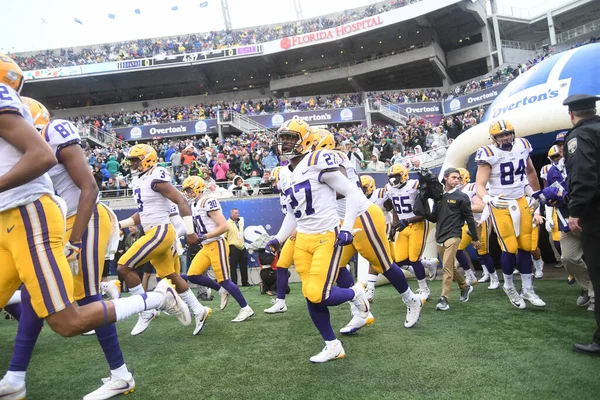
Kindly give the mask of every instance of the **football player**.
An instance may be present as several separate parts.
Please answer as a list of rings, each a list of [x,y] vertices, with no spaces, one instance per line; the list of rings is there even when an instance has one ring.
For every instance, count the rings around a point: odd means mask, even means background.
[[[539,202],[536,202],[533,197],[526,197],[531,210],[532,216],[532,240],[531,249],[532,247],[531,255],[534,268],[534,276],[537,280],[543,278],[543,268],[544,264],[541,258],[541,251],[538,246],[539,242],[539,233],[540,225],[544,223],[544,220],[540,213],[540,209]]]
[[[465,250],[472,241],[472,239],[468,232],[468,228],[466,224],[463,228],[462,236],[456,256],[457,260],[465,272],[467,285],[472,285],[478,282],[485,282],[490,279],[489,290],[494,290],[499,288],[499,279],[495,268],[493,259],[489,253],[488,247],[490,231],[489,230],[488,221],[481,221],[481,217],[484,207],[483,203],[476,193],[476,183],[470,183],[470,173],[465,168],[458,168],[462,187],[461,189],[471,200],[472,209],[474,218],[478,226],[478,233],[481,246],[477,251],[483,271],[483,277],[478,281],[470,267],[468,257],[465,253]]]
[[[351,288],[333,286],[337,279],[343,246],[351,244],[353,239],[353,226],[358,214],[360,199],[357,194],[357,186],[339,171],[337,156],[326,150],[312,151],[314,138],[310,128],[304,121],[294,118],[283,123],[277,133],[278,151],[280,158],[289,160],[290,177],[283,182],[281,187],[286,199],[287,213],[279,231],[273,239],[268,242],[266,247],[273,253],[281,249],[281,245],[297,229],[294,256],[294,264],[302,282],[302,290],[313,322],[325,341],[325,347],[320,353],[310,358],[310,362],[321,363],[345,357],[345,353],[341,342],[337,339],[330,322],[329,307],[351,301],[362,318],[366,318],[371,310],[362,285],[358,283]],[[336,192],[348,198],[343,227],[339,228],[340,220],[337,213],[336,201]]]
[[[522,309],[526,307],[525,299],[538,308],[546,305],[535,292],[533,286],[531,250],[532,238],[532,214],[525,196],[525,188],[527,181],[532,191],[539,191],[539,184],[536,172],[530,157],[531,145],[527,139],[515,137],[515,131],[511,123],[504,120],[496,120],[491,123],[489,129],[492,144],[478,148],[475,159],[478,165],[476,180],[476,193],[486,206],[484,214],[489,214],[502,251],[501,262],[504,278],[504,290],[513,306]],[[516,265],[521,274],[522,280],[522,291],[520,295],[514,287],[513,270]]]
[[[51,328],[62,336],[69,337],[100,328],[126,318],[149,307],[167,310],[172,316],[186,313],[180,305],[181,300],[167,281],[158,286],[154,293],[109,301],[98,301],[82,306],[73,303],[73,277],[66,254],[82,252],[81,243],[74,242],[69,246],[64,246],[65,222],[60,199],[54,197],[54,189],[51,179],[45,172],[57,164],[57,160],[51,149],[34,127],[30,111],[22,102],[18,94],[23,84],[23,73],[14,61],[6,55],[0,54],[0,220],[2,224],[0,237],[0,309],[5,305],[23,282],[25,288],[21,290],[23,308],[29,307],[30,314],[46,320]],[[20,360],[13,359],[9,370],[0,382],[0,398],[26,398],[25,375],[40,324],[37,318],[22,319],[21,337],[17,339],[17,346],[25,346]],[[84,228],[89,221],[82,221]]]
[[[229,247],[223,235],[228,230],[227,223],[218,200],[211,197],[204,196],[204,191],[206,187],[205,181],[201,178],[196,176],[191,176],[184,180],[181,190],[187,199],[191,202],[195,228],[199,238],[198,242],[203,246],[193,259],[187,273],[188,278],[192,283],[202,284],[202,280],[197,280],[196,277],[201,277],[211,265],[220,288],[224,288],[237,301],[241,308],[240,312],[231,322],[242,322],[253,316],[254,312],[248,305],[239,288],[231,280],[229,276],[230,269],[229,260]],[[210,314],[210,308],[207,315]]]
[[[557,210],[549,205],[545,205],[545,213],[546,221],[545,228],[548,231],[555,257],[559,262],[555,267],[559,268],[562,266],[560,262],[562,253],[560,242],[560,234]],[[548,152],[548,157],[551,162],[547,171],[545,184],[546,188],[554,182],[548,182],[547,177],[550,170],[554,165],[561,175],[565,168],[562,156],[563,147],[565,134],[562,132],[557,134],[555,142]],[[555,171],[554,181],[556,181],[557,176]]]
[[[158,277],[170,279],[183,300],[191,309],[195,316],[197,329],[202,328],[207,312],[194,295],[186,282],[179,274],[180,265],[175,242],[177,233],[170,222],[171,202],[177,206],[184,222],[187,242],[193,244],[199,240],[195,232],[190,207],[183,196],[171,183],[170,175],[166,169],[157,165],[158,161],[156,152],[150,145],[140,144],[132,147],[127,155],[134,178],[132,183],[134,196],[137,204],[138,212],[119,223],[121,229],[141,224],[145,234],[132,245],[119,259],[117,270],[118,274],[126,283],[132,294],[145,294],[140,277],[134,269],[138,266],[150,261],[154,267]],[[157,314],[157,310],[149,309],[140,313],[138,321],[130,333],[137,336],[145,331]],[[181,324],[188,325],[192,322],[188,309],[188,315],[178,315]]]
[[[408,168],[397,164],[391,166],[388,171],[389,188],[384,206],[389,211],[393,210],[393,224],[390,238],[395,237],[394,251],[395,261],[399,264],[411,264],[419,285],[417,293],[422,299],[427,300],[430,296],[430,291],[427,284],[424,267],[421,261],[424,250],[429,229],[429,223],[424,217],[415,215],[413,211],[415,200],[418,194],[419,180],[408,180]]]
[[[285,301],[289,278],[288,268],[294,263],[294,254],[296,235],[295,229],[282,246],[277,263],[277,294],[276,299],[272,306],[263,311],[267,314],[272,314],[287,312],[287,306]],[[285,180],[290,173],[289,168],[278,166],[272,172],[272,179],[280,194],[280,203],[284,217],[287,213],[286,197],[281,190],[281,182]]]
[[[351,287],[354,283],[352,276],[345,266],[357,252],[367,259],[375,272],[383,274],[399,292],[407,307],[407,314],[404,327],[410,328],[417,322],[421,311],[422,303],[419,299],[407,286],[406,279],[402,271],[391,259],[387,237],[385,216],[380,208],[375,204],[369,201],[362,193],[361,181],[352,164],[345,154],[337,150],[332,150],[335,146],[335,141],[332,134],[325,130],[319,130],[315,135],[315,150],[330,150],[332,155],[338,159],[340,169],[356,187],[354,195],[359,202],[358,217],[353,226],[355,233],[353,242],[344,248],[340,263],[341,269],[338,277],[337,284],[342,287]],[[372,324],[375,320],[370,313],[366,319],[361,317],[351,305],[353,319],[339,331],[343,334],[352,334],[364,326]],[[344,197],[339,199],[337,204],[338,216],[343,220],[346,214],[346,206],[348,199]]]

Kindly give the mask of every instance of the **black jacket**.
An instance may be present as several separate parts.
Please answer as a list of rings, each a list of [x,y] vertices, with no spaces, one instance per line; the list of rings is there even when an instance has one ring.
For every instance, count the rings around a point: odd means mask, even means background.
[[[472,211],[470,199],[466,194],[457,189],[451,192],[444,193],[441,200],[434,203],[430,221],[437,222],[436,229],[436,242],[442,244],[447,240],[451,238],[461,238],[462,234],[462,229],[466,221],[468,225],[469,234],[474,242],[479,240],[477,233],[476,226]]]
[[[568,172],[568,190],[570,198],[568,205],[570,217],[579,218],[597,212],[600,204],[600,115],[595,117],[579,121],[566,135],[564,149],[565,164]]]

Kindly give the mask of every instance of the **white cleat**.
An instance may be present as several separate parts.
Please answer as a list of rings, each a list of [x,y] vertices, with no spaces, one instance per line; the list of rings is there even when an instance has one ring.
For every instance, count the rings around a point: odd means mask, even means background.
[[[152,320],[158,316],[158,312],[155,310],[147,310],[139,313],[139,317],[137,322],[131,332],[131,335],[135,336],[140,334],[144,332],[149,326]]]
[[[206,321],[211,314],[212,313],[212,309],[208,307],[203,307],[204,309],[202,313],[198,315],[195,315],[195,319],[196,325],[194,332],[193,330],[193,335],[197,335],[201,332]]]
[[[285,313],[287,310],[287,306],[284,300],[279,301],[279,300],[275,300],[277,301],[274,301],[272,306],[264,310],[264,313],[268,314]]]
[[[111,375],[111,377],[102,379],[103,384],[101,387],[85,396],[84,396],[83,400],[102,400],[111,398],[120,394],[127,394],[133,392],[135,389],[135,382],[132,374],[129,380],[124,380]]]
[[[500,282],[498,278],[493,276],[494,275],[490,275],[490,283],[488,287],[488,290],[496,290],[499,288],[499,284]]]
[[[220,299],[220,309],[221,311],[225,309],[228,303],[229,295],[231,294],[225,290],[221,291],[219,291]]]
[[[162,305],[157,309],[164,311],[170,316],[174,316],[179,320],[182,325],[187,326],[191,324],[192,320],[190,311],[188,306],[178,294],[169,279],[162,279],[155,288],[154,291],[162,293],[165,297]]]
[[[22,386],[13,386],[11,385],[3,379],[0,383],[0,399],[5,400],[24,400],[26,397],[26,386],[24,382]]]
[[[473,271],[469,271],[468,273],[467,271],[465,278],[467,285],[472,286],[476,285],[478,282],[475,275]]]
[[[367,318],[370,310],[370,305],[365,292],[363,284],[361,282],[357,282],[352,288],[355,294],[354,298],[349,302],[356,307],[357,315],[358,316],[365,319]]]
[[[477,280],[480,283],[484,283],[489,281],[490,279],[490,274],[484,272],[481,278]]]
[[[121,285],[119,280],[114,280],[106,282],[101,282],[100,285],[101,294],[108,300],[115,300],[119,298],[121,290]]]
[[[375,290],[375,286],[370,286],[368,284],[365,290],[365,293],[367,297],[367,299],[371,304],[374,300]]]
[[[310,361],[314,363],[323,363],[332,360],[338,359],[345,358],[345,352],[340,341],[337,339],[326,344],[322,351],[318,354],[310,358]]]
[[[503,287],[504,292],[505,292],[509,299],[512,305],[519,309],[524,309],[526,308],[526,304],[522,297],[519,294],[515,288],[511,288]]]
[[[429,274],[429,279],[431,280],[435,280],[439,263],[438,259],[429,259],[423,258],[421,261],[424,266],[428,272]]]
[[[528,289],[524,288],[522,290],[521,296],[523,299],[528,301],[533,305],[537,307],[545,307],[546,303],[537,295],[532,286],[532,288]]]
[[[340,333],[344,335],[349,335],[355,333],[360,329],[365,326],[369,326],[374,323],[374,319],[373,314],[369,313],[368,317],[365,319],[355,316],[351,320],[347,325],[340,329]]]
[[[418,322],[422,308],[424,303],[422,299],[418,295],[414,295],[412,299],[404,303],[407,305],[407,312],[405,321],[404,325],[406,328],[410,328],[414,326]]]
[[[428,287],[423,289],[418,289],[416,293],[422,300],[423,303],[427,301],[430,297],[431,293],[429,288]]]
[[[91,330],[91,331],[86,332],[81,335],[85,336],[92,336],[96,334],[95,330]],[[1,396],[0,399],[2,399]]]
[[[235,323],[242,322],[243,322],[247,320],[254,315],[253,311],[250,307],[246,307],[248,308],[241,309],[237,316],[231,321]]]

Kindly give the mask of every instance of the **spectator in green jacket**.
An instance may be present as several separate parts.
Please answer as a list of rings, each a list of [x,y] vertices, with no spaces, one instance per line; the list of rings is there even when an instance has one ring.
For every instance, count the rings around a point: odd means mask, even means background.
[[[109,160],[106,164],[106,166],[112,178],[115,178],[119,171],[120,165],[116,160],[116,156],[110,155]]]

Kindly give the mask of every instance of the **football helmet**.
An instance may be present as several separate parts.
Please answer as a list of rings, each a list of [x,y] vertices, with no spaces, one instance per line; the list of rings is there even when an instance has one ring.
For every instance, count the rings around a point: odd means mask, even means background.
[[[558,162],[562,157],[560,153],[559,147],[557,145],[553,145],[549,150],[547,155],[549,160],[554,164]]]
[[[146,171],[157,165],[158,161],[157,153],[151,146],[144,144],[138,144],[131,148],[127,157],[130,162],[132,172],[138,173]]]
[[[328,130],[321,128],[316,128],[311,131],[313,131],[315,146],[315,150],[323,149],[328,150],[333,150],[335,147],[335,141],[334,137]]]
[[[277,147],[280,158],[287,160],[294,158],[301,155],[309,153],[312,150],[314,142],[314,136],[309,125],[299,118],[294,118],[284,122],[277,132]]]
[[[470,174],[468,170],[464,168],[458,168],[460,179],[461,185],[465,185],[469,183],[470,183]]]
[[[9,86],[19,94],[23,86],[24,81],[24,77],[23,73],[21,69],[12,58],[4,54],[0,53],[0,82]]]
[[[205,180],[197,176],[188,176],[183,182],[182,186],[181,191],[188,200],[193,200],[205,191],[206,187]]]
[[[387,174],[389,183],[391,187],[395,188],[399,188],[405,185],[408,179],[408,173],[409,175],[408,169],[404,166],[397,164],[390,166]]]
[[[370,196],[374,191],[376,187],[375,180],[370,176],[368,175],[364,175],[360,177],[361,187],[363,192],[366,196]]]
[[[22,96],[21,99],[23,103],[29,108],[34,124],[37,129],[41,131],[44,127],[44,126],[50,122],[50,116],[48,111],[46,107],[42,104],[36,100],[31,98]]]
[[[500,119],[492,122],[489,128],[489,132],[492,142],[500,149],[506,151],[511,151],[514,144],[515,138],[515,131],[513,125],[509,122],[505,120]]]
[[[278,166],[274,168],[271,173],[271,180],[275,185],[278,184],[278,183],[280,179],[281,166]]]

